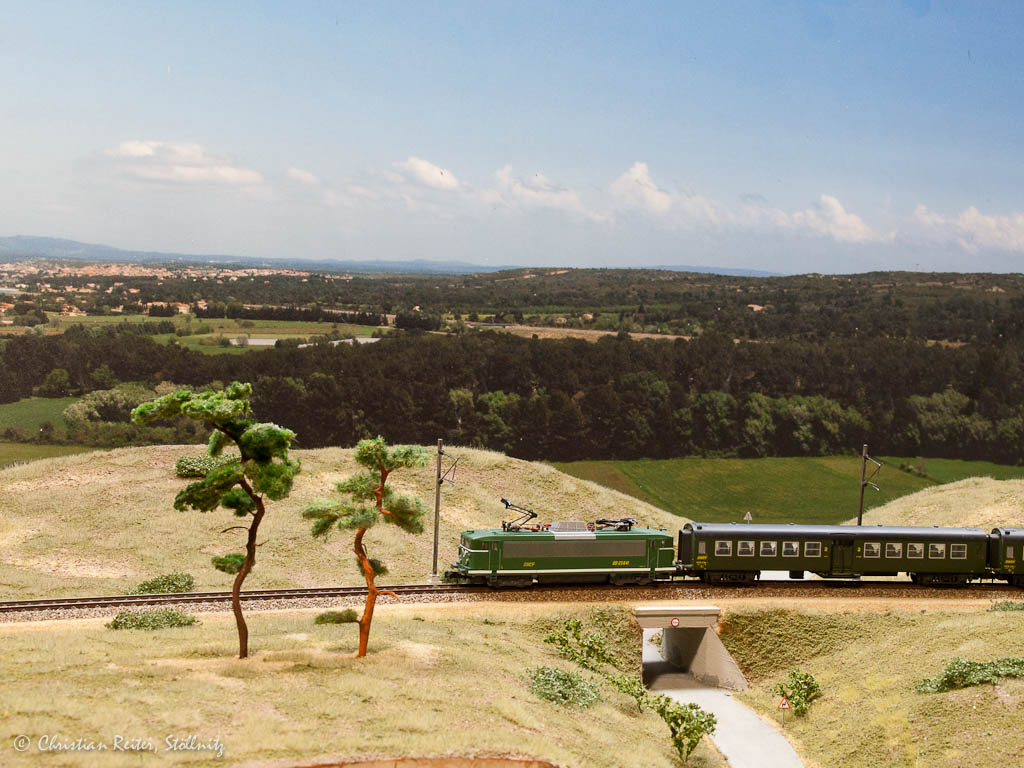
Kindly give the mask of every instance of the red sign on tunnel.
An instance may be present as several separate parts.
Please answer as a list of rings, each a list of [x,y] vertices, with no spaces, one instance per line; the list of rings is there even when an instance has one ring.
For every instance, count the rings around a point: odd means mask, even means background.
[[[679,620],[677,617],[673,617],[670,621],[671,628],[672,627],[678,627],[679,625]]]

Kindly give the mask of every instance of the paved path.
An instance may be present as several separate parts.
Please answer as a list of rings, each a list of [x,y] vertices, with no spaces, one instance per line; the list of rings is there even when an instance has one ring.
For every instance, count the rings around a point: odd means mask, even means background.
[[[694,702],[717,717],[716,733],[710,738],[729,761],[730,768],[805,768],[795,751],[778,729],[733,697],[729,690],[705,687],[687,674],[683,674],[663,660],[659,649],[648,641],[655,630],[645,630],[643,645],[644,678],[652,690],[684,703]]]

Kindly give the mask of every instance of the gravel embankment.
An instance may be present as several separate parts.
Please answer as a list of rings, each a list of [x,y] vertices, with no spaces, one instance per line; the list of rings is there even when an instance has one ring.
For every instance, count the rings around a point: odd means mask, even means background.
[[[999,585],[978,585],[961,589],[920,587],[915,585],[889,582],[852,584],[831,582],[810,581],[768,584],[753,587],[709,586],[698,584],[661,585],[653,588],[621,587],[577,587],[498,590],[468,593],[416,594],[401,596],[402,604],[474,602],[526,603],[549,602],[556,603],[731,600],[762,600],[779,599],[809,601],[847,602],[852,606],[861,601],[884,600],[888,603],[906,603],[907,610],[923,608],[931,602],[983,603],[998,600],[1024,598],[1024,591]],[[161,606],[152,604],[131,607],[119,606],[0,612],[0,623],[111,617],[124,610],[145,610]],[[242,608],[247,612],[265,610],[330,609],[362,606],[364,597],[274,599],[246,601]],[[230,612],[230,601],[213,603],[175,604],[180,609],[191,613]],[[393,603],[393,597],[381,596],[379,604]]]

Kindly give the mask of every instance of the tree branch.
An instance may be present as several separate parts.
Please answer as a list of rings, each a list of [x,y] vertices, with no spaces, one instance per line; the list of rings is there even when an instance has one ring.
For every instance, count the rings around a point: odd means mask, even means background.
[[[235,530],[244,530],[248,531],[250,529],[246,526],[232,526],[221,531],[222,534]]]

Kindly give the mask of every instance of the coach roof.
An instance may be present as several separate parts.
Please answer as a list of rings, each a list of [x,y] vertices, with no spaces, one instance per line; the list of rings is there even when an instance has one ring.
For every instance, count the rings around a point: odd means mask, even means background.
[[[920,541],[961,539],[986,540],[990,535],[980,529],[964,527],[958,528],[906,526],[807,525],[785,524],[704,523],[694,522],[685,524],[684,529],[693,530],[699,537],[715,537],[736,539],[749,538],[805,539],[809,538],[850,539],[903,540],[911,539]]]

